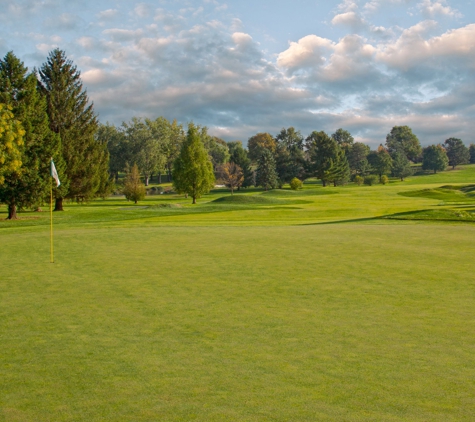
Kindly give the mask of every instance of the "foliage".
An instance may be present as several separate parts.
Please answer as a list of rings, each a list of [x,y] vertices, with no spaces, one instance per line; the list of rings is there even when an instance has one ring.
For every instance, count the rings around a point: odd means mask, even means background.
[[[402,181],[413,173],[410,162],[402,151],[396,151],[393,156],[392,168],[392,172],[393,176],[398,177]]]
[[[292,126],[287,129],[283,128],[276,138],[276,148],[275,152],[276,168],[278,176],[279,186],[282,187],[285,183],[289,183],[294,177],[303,178],[305,173],[304,164],[303,138],[299,131],[296,131]]]
[[[196,199],[201,197],[201,195],[210,191],[214,186],[215,179],[213,171],[213,167],[197,127],[192,124],[189,124],[187,136],[183,143],[179,154],[174,164],[173,175],[173,184],[177,192],[187,194],[192,197],[192,203],[196,205]]]
[[[363,184],[364,180],[365,179],[361,176],[357,175],[354,178],[354,182],[359,186],[361,186]]]
[[[468,148],[464,145],[463,141],[457,138],[450,138],[445,140],[444,144],[449,162],[449,164],[454,170],[457,165],[462,164],[466,164],[470,162],[470,153]]]
[[[359,142],[355,142],[349,149],[348,154],[348,159],[350,170],[353,174],[361,175],[363,176],[370,171],[370,166],[368,162],[367,157],[370,151],[370,147],[367,145]]]
[[[295,177],[290,182],[290,188],[293,190],[297,190],[302,189],[303,185],[303,182],[299,179]]]
[[[117,183],[119,176],[119,172],[125,171],[127,163],[131,161],[129,153],[129,145],[124,130],[120,129],[113,125],[108,123],[104,124],[100,124],[95,135],[97,141],[105,144],[109,153],[109,170],[111,175]]]
[[[15,119],[10,107],[0,103],[0,187],[5,183],[5,177],[12,173],[19,174],[21,173],[22,161],[22,155],[24,143],[24,138],[25,132],[21,125],[21,123]]]
[[[245,188],[255,185],[255,178],[254,173],[251,167],[251,162],[248,156],[247,152],[242,146],[241,141],[236,141],[238,143],[232,147],[232,152],[230,158],[230,162],[232,162],[239,166],[243,171],[244,180],[241,186]],[[237,188],[240,189],[240,187]]]
[[[61,186],[55,191],[56,201],[55,210],[63,210],[63,198],[68,198],[84,201],[104,194],[109,188],[109,157],[106,147],[106,143],[98,142],[95,138],[95,134],[98,128],[97,118],[93,108],[83,87],[79,72],[71,60],[67,59],[64,51],[55,48],[49,55],[46,62],[42,66],[39,73],[41,80],[41,89],[46,97],[49,122],[51,130],[59,135],[61,142],[61,156],[64,161],[64,170],[61,175]]]
[[[348,131],[341,128],[331,135],[331,136],[344,151],[346,156],[348,157],[349,153],[352,148],[354,144],[354,139],[352,135]]]
[[[35,73],[29,73],[24,64],[10,51],[0,63],[0,101],[8,105],[16,120],[20,121],[24,130],[24,142],[21,152],[22,172],[10,172],[3,185],[0,189],[0,201],[6,203],[9,208],[9,218],[16,218],[16,209],[38,208],[49,194],[51,183],[49,164],[52,157],[58,162],[58,172],[63,167],[59,154],[59,138],[50,130],[46,108],[46,103],[45,99],[38,90],[38,82]]]
[[[273,154],[275,153],[277,144],[274,138],[268,133],[259,133],[249,138],[248,143],[248,155],[251,161],[255,162],[259,161],[262,155],[264,150],[269,150]]]
[[[394,126],[386,138],[386,146],[390,154],[394,154],[398,150],[403,152],[409,160],[414,161],[418,158],[422,151],[420,143],[417,137],[408,126]]]
[[[475,164],[475,144],[471,143],[469,147],[470,159],[470,164]]]
[[[374,175],[368,175],[364,177],[364,184],[370,186],[371,186],[377,183],[378,177]]]
[[[389,181],[389,180],[388,176],[384,175],[383,174],[380,178],[380,183],[384,185],[386,185]]]
[[[219,166],[224,164],[228,162],[230,158],[230,154],[227,143],[223,140],[217,137],[211,136],[205,145],[206,149],[207,149],[212,161],[214,170],[218,170]]]
[[[276,170],[276,165],[275,160],[271,152],[264,148],[262,154],[258,161],[258,165],[256,173],[256,185],[263,187],[266,191],[270,189],[276,188],[278,185],[278,176]]]
[[[422,164],[422,170],[431,170],[435,173],[438,171],[442,171],[446,169],[449,162],[445,149],[440,145],[431,145],[423,149]]]
[[[128,201],[129,200],[134,201],[135,205],[140,200],[144,199],[146,194],[146,190],[145,185],[141,182],[140,177],[140,173],[137,165],[135,163],[128,171],[125,178],[124,183],[124,187],[122,191]]]
[[[368,156],[368,161],[374,172],[378,173],[380,180],[383,174],[387,174],[391,171],[392,165],[392,159],[388,151],[380,144],[377,151],[372,151]]]
[[[309,157],[308,168],[308,173],[322,180],[323,187],[328,181],[332,181],[333,177],[334,166],[337,159],[339,148],[337,143],[323,131],[318,132],[314,131],[306,138],[306,143]]]
[[[330,172],[328,178],[329,182],[333,182],[334,186],[346,184],[350,177],[350,170],[347,158],[344,150],[339,147],[338,146],[336,154],[333,160],[333,164]]]
[[[226,187],[227,187],[231,190],[231,194],[233,194],[233,191],[241,186],[244,180],[244,176],[242,168],[232,162],[223,164],[220,168],[220,175]]]

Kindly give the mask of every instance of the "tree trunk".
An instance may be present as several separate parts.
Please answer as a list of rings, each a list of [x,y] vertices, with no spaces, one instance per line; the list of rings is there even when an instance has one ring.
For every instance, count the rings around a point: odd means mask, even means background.
[[[17,214],[17,208],[15,204],[14,203],[12,204],[8,204],[8,215],[7,219],[10,220],[14,220],[18,219]]]
[[[145,176],[145,186],[149,186],[149,182],[150,176],[146,175],[148,176]]]
[[[56,198],[55,201],[55,206],[54,211],[64,211],[63,204],[63,198]]]
[[[160,172],[158,175],[158,184],[159,184],[163,183],[161,181],[161,176],[162,176]]]
[[[326,182],[323,178],[322,180],[322,186],[325,187],[326,187]]]
[[[193,196],[193,200],[192,204],[196,204],[196,196]]]

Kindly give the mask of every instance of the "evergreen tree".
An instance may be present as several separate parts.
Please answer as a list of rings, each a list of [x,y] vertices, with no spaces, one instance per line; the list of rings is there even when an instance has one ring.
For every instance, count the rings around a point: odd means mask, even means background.
[[[124,182],[123,192],[126,198],[127,199],[133,201],[136,205],[139,200],[143,200],[146,194],[146,190],[145,185],[141,182],[140,177],[140,173],[137,165],[135,163],[132,168],[128,169]]]
[[[367,159],[368,155],[370,151],[370,147],[367,145],[359,142],[355,142],[349,149],[348,158],[350,169],[353,175],[358,175],[363,176],[370,171],[370,166]]]
[[[284,183],[289,183],[294,178],[303,178],[305,173],[304,160],[304,153],[303,149],[304,145],[304,140],[299,131],[296,131],[292,126],[287,129],[283,128],[280,133],[276,136],[276,146],[275,151],[276,169],[278,176],[280,188]]]
[[[475,144],[471,143],[469,147],[470,159],[470,163],[473,164],[475,163]]]
[[[15,119],[10,107],[8,107],[4,104],[0,103],[0,190],[5,184],[5,179],[9,177],[11,174],[20,175],[22,171],[22,159],[24,148],[24,138],[25,133],[19,121]]]
[[[174,164],[173,175],[173,184],[177,192],[187,194],[192,197],[192,203],[196,205],[196,199],[201,197],[201,195],[210,191],[214,186],[215,180],[212,163],[197,128],[190,123],[186,139],[182,145],[180,152]]]
[[[258,161],[258,165],[256,173],[256,185],[263,187],[267,192],[267,190],[276,188],[278,185],[278,176],[276,170],[276,165],[275,160],[271,152],[266,149],[262,149],[262,154]]]
[[[62,184],[55,192],[56,201],[55,211],[63,210],[63,198],[75,199],[79,201],[88,200],[96,196],[105,194],[105,190],[108,185],[108,154],[105,143],[96,142],[95,135],[98,128],[97,118],[80,79],[80,73],[72,61],[67,59],[63,50],[55,49],[50,54],[40,70],[41,88],[47,100],[47,108],[51,130],[58,134],[61,140],[61,154],[65,164],[61,180]]]
[[[348,157],[350,149],[352,148],[354,142],[354,138],[353,137],[349,132],[341,128],[331,135],[331,136],[344,151],[346,156]]]
[[[402,181],[413,173],[410,162],[402,151],[396,151],[393,157],[392,172],[393,176],[398,177]]]
[[[342,148],[338,147],[337,152],[333,160],[333,164],[330,172],[328,180],[333,182],[334,186],[342,185],[348,182],[350,175],[350,170],[347,158],[345,152]]]
[[[233,145],[233,149],[230,158],[230,162],[234,163],[240,167],[243,172],[244,178],[243,182],[241,186],[245,188],[255,185],[254,177],[254,173],[251,167],[251,162],[248,156],[247,151],[243,148],[241,143]],[[238,186],[238,191],[240,188]]]
[[[21,156],[22,167],[21,171],[9,173],[0,189],[0,201],[8,205],[10,219],[16,218],[16,211],[29,207],[39,207],[44,200],[49,194],[51,180],[49,167],[51,158],[56,160],[58,171],[64,167],[59,152],[59,138],[50,130],[45,99],[38,90],[38,82],[35,73],[29,73],[24,64],[10,51],[0,62],[0,101],[8,105],[16,120],[21,122],[24,132]]]
[[[276,148],[276,142],[274,138],[268,133],[259,133],[249,138],[248,143],[248,155],[252,162],[255,163],[259,161],[265,149],[269,150],[274,155]]]
[[[333,167],[337,159],[338,149],[338,144],[323,131],[317,132],[315,131],[307,137],[306,141],[309,157],[308,170],[309,174],[322,180],[323,187],[325,187],[327,182],[331,179],[332,175]]]
[[[464,144],[462,140],[455,138],[449,138],[444,142],[444,146],[449,160],[449,164],[454,170],[457,165],[461,164],[465,164],[469,163],[470,159],[470,153],[468,148]]]
[[[422,166],[422,170],[433,170],[434,173],[445,170],[448,165],[449,161],[445,149],[440,145],[431,145],[423,149]]]

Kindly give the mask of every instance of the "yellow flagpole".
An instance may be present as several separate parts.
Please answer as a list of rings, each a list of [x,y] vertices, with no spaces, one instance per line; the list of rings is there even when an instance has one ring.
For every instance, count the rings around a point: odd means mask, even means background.
[[[54,256],[53,237],[53,193],[52,187],[53,183],[53,179],[51,176],[50,195],[50,262],[54,264]]]

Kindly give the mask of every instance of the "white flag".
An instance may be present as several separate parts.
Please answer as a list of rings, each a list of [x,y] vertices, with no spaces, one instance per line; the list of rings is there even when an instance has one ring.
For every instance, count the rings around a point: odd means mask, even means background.
[[[50,167],[51,175],[55,180],[56,182],[56,186],[58,187],[60,186],[60,182],[58,174],[54,164],[53,160],[51,159]]]

